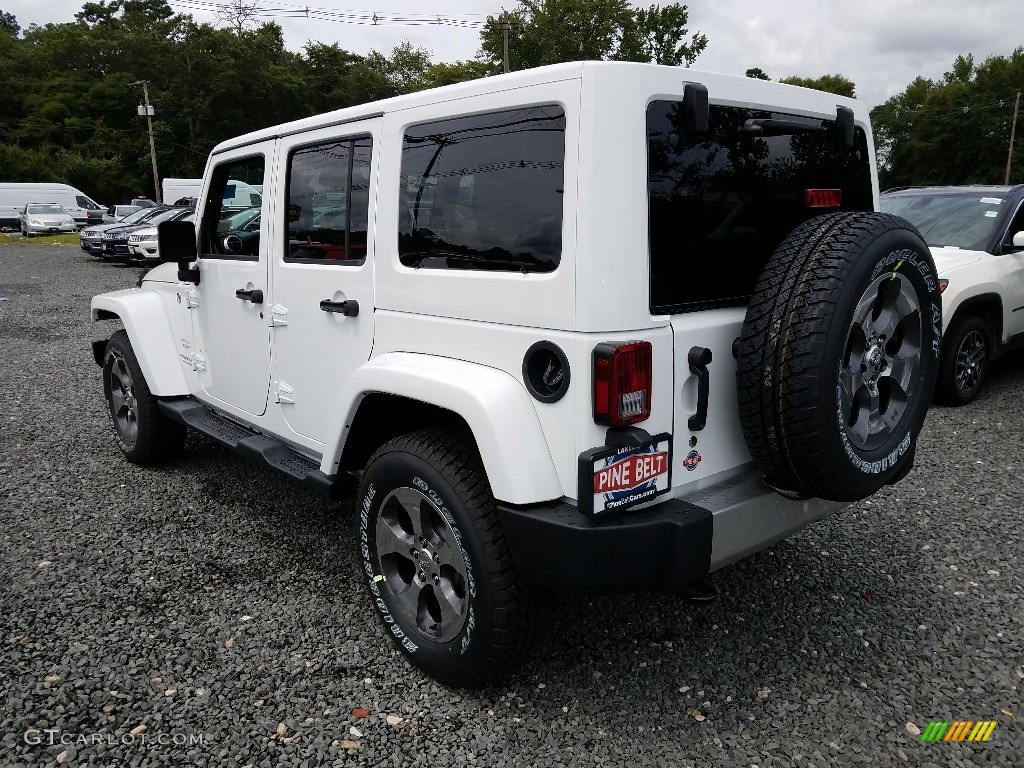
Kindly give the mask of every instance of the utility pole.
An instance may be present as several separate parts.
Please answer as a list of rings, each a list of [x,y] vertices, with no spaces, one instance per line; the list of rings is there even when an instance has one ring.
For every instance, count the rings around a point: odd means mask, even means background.
[[[152,116],[154,112],[149,100],[147,80],[140,80],[129,84],[136,85],[140,84],[143,86],[144,100],[144,106],[139,106],[139,115],[145,114],[147,122],[149,140],[151,155],[154,189],[155,191],[155,199],[158,203],[162,202],[158,173],[154,139],[152,125]]]
[[[510,24],[508,19],[507,11],[503,16],[502,29],[503,27],[503,72],[506,73],[510,72],[509,49],[509,40]]]
[[[1004,185],[1009,185],[1010,181],[1011,166],[1015,137],[1015,131],[1020,101],[1021,96],[1021,92],[1017,91],[1016,98],[1011,129],[1008,156],[1004,181]]]

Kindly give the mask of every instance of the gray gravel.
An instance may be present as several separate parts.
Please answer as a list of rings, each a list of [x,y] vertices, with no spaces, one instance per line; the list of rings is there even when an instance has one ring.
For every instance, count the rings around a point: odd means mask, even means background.
[[[385,639],[356,575],[355,525],[349,504],[331,504],[194,436],[181,462],[158,470],[136,468],[121,460],[104,417],[99,370],[91,359],[88,302],[93,293],[134,285],[138,270],[93,261],[75,248],[32,244],[0,247],[0,380],[0,566],[0,765],[206,766],[423,765],[670,765],[675,766],[1024,765],[1022,527],[1024,355],[1005,358],[979,401],[965,409],[933,409],[919,447],[917,470],[902,484],[716,576],[722,599],[705,609],[660,596],[558,601],[539,649],[516,681],[475,693],[448,690],[411,670]],[[923,744],[909,731],[934,719],[995,719],[1000,723],[987,744]]]

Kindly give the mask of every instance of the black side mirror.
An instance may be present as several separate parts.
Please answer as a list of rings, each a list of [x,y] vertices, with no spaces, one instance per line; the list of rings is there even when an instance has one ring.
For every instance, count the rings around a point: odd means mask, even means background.
[[[178,280],[199,284],[199,269],[190,268],[191,263],[197,259],[196,231],[193,223],[186,221],[165,221],[158,224],[158,243],[159,257],[162,262],[178,262]]]
[[[159,257],[162,262],[192,262],[197,258],[196,235],[194,223],[186,221],[165,221],[158,224],[158,237]]]

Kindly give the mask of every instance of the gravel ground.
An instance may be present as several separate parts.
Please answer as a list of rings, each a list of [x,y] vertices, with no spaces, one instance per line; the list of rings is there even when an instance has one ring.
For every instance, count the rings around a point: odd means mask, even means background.
[[[332,504],[194,436],[182,461],[162,469],[139,469],[121,460],[104,417],[99,370],[91,359],[88,302],[93,293],[134,285],[139,270],[95,262],[74,247],[14,245],[0,248],[0,376],[4,391],[0,422],[0,765],[206,766],[423,765],[669,765],[673,766],[1024,765],[1022,527],[1024,355],[1005,358],[979,401],[965,409],[933,409],[918,449],[918,468],[898,486],[717,575],[720,601],[705,609],[660,596],[558,601],[538,650],[516,681],[484,691],[451,691],[411,670],[385,639],[359,581],[350,504]],[[986,744],[922,744],[914,734],[931,720],[998,720],[998,727]]]

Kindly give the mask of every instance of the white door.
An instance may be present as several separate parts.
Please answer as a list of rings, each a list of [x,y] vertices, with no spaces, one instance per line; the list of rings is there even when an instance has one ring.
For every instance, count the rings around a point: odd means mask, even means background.
[[[215,159],[200,225],[198,263],[201,283],[192,291],[194,340],[196,367],[203,390],[210,399],[256,416],[265,413],[270,376],[270,329],[264,313],[269,302],[268,268],[271,232],[262,224],[271,220],[270,204],[258,194],[241,202],[232,192],[239,183],[253,185],[271,181],[272,142],[233,151]]]
[[[1018,208],[1004,236],[1001,246],[1003,255],[997,257],[1005,260],[1007,273],[1007,288],[1010,306],[1004,306],[1004,316],[1007,320],[1004,331],[1007,338],[1024,333],[1024,250],[1015,249],[1012,243],[1013,235],[1024,230],[1024,202]]]
[[[376,118],[281,139],[279,150],[284,205],[278,215],[281,247],[273,252],[273,341],[275,365],[272,395],[292,431],[323,444],[337,394],[350,373],[369,358],[373,339],[374,208],[381,122]]]

